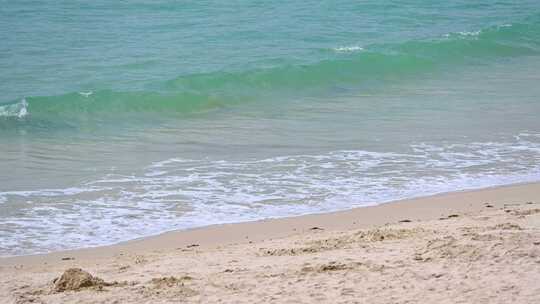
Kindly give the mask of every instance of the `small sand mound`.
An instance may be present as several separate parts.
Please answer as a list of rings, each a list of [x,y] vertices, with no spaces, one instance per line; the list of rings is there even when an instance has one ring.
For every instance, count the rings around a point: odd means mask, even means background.
[[[314,273],[324,273],[349,270],[356,271],[361,270],[359,269],[370,271],[375,271],[379,272],[383,270],[386,266],[372,263],[370,261],[363,263],[358,262],[344,263],[334,261],[316,266],[306,266],[302,268],[300,272],[301,274]]]
[[[311,247],[308,247],[304,248],[289,248],[271,249],[267,249],[262,251],[262,254],[268,256],[284,256],[288,255],[292,256],[297,255],[310,253],[314,253],[320,251],[316,248]]]
[[[330,263],[317,266],[313,267],[309,266],[303,267],[301,271],[302,273],[317,272],[321,273],[323,272],[327,272],[345,270],[351,269],[354,268],[350,265],[347,265],[342,263],[334,262],[330,262]]]
[[[189,287],[185,284],[189,282],[194,278],[187,276],[177,277],[172,276],[168,277],[153,278],[150,282],[152,285],[143,287],[143,292],[154,296],[158,295],[163,296],[168,296],[176,298],[178,300],[185,297],[191,297],[197,295],[199,292]]]
[[[398,229],[380,228],[376,228],[378,229],[366,230],[360,231],[356,233],[356,237],[357,241],[364,242],[376,242],[388,240],[398,240],[408,238],[423,232],[425,232],[424,229],[419,228],[409,229]]]
[[[172,276],[168,277],[154,278],[151,281],[152,285],[153,283],[155,288],[164,288],[168,287],[168,288],[176,286],[182,286],[184,285],[184,281],[188,281],[193,279],[192,278],[188,276],[184,276],[179,278]]]
[[[415,259],[424,261],[449,260],[454,260],[459,259],[469,261],[475,261],[486,255],[491,250],[487,247],[489,243],[480,244],[468,242],[468,239],[457,239],[452,236],[446,236],[446,237],[434,239],[427,242],[427,244],[423,252],[419,253]],[[478,240],[482,240],[481,236]]]
[[[100,288],[101,287],[110,285],[101,279],[93,276],[89,273],[79,268],[70,268],[63,273],[61,277],[54,280],[54,284],[53,291],[56,292],[73,291],[77,291],[84,288],[96,287]]]
[[[350,266],[341,263],[331,262],[328,264],[322,265],[319,270],[321,272],[335,271],[344,270],[351,268]]]

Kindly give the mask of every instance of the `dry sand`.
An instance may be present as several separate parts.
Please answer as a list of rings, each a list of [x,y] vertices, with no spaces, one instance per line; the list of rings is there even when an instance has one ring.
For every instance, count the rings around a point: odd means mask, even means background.
[[[111,246],[33,256],[0,259],[0,303],[257,303],[264,302],[287,303],[540,303],[540,184],[528,184],[475,191],[454,193],[333,213],[210,227],[176,232]]]

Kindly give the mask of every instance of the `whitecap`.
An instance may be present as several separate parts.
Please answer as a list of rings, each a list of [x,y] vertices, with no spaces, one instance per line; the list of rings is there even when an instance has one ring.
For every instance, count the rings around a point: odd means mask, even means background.
[[[478,31],[465,31],[455,32],[442,35],[446,38],[450,38],[454,37],[455,38],[475,38],[479,36],[482,32],[481,30],[476,30]]]
[[[85,97],[87,98],[94,93],[91,91],[87,91],[89,92],[79,92],[80,95]]]
[[[481,31],[479,30],[477,31],[464,31],[458,32],[459,35],[466,36],[476,36],[480,35]]]
[[[4,105],[0,106],[0,117],[15,117],[22,118],[28,115],[28,104],[25,98],[23,98],[20,102],[11,104]]]
[[[364,50],[365,49],[359,46],[341,46],[343,47],[337,47],[332,49],[336,52],[346,53],[344,52],[355,52]]]

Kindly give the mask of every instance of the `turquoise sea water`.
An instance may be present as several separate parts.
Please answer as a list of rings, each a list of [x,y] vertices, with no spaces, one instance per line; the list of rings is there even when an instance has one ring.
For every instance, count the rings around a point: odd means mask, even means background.
[[[167,231],[211,224],[338,210],[442,192],[540,180],[540,2],[534,1],[163,1],[0,1],[0,256],[26,254],[107,244]]]

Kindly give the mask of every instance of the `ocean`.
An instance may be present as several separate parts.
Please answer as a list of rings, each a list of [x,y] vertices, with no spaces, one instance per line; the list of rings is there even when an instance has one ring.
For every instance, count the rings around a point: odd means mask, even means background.
[[[540,1],[510,1],[464,0],[452,1],[309,1],[170,1],[166,0],[92,1],[3,1],[0,6],[0,256],[22,255],[111,244],[176,229],[340,210],[453,191],[540,181]]]

